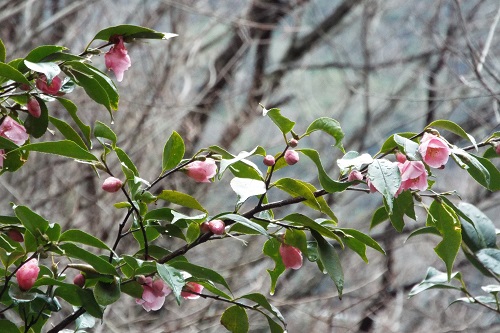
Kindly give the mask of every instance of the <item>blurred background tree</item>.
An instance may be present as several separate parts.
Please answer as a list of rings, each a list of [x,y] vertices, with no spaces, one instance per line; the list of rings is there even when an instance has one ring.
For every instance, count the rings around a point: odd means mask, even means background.
[[[374,154],[388,135],[397,131],[419,131],[430,121],[441,118],[454,120],[480,141],[497,128],[500,121],[499,103],[500,5],[497,0],[364,0],[0,0],[0,36],[10,53],[22,58],[34,46],[45,44],[69,45],[74,52],[80,52],[97,31],[111,25],[134,24],[180,35],[169,42],[127,45],[133,64],[118,87],[122,98],[112,127],[120,136],[119,146],[125,148],[143,174],[153,177],[158,171],[163,144],[173,130],[179,131],[186,141],[189,153],[215,143],[235,153],[261,145],[274,154],[283,147],[280,134],[261,115],[260,102],[268,108],[277,107],[304,128],[314,119],[323,115],[339,120],[346,134],[345,149]],[[272,299],[288,320],[290,332],[499,332],[500,318],[479,308],[457,304],[447,307],[456,294],[434,291],[407,300],[408,290],[423,277],[427,266],[444,267],[432,250],[437,241],[430,236],[405,241],[409,232],[425,222],[409,222],[402,235],[380,225],[370,232],[387,249],[387,257],[369,251],[370,266],[351,254],[342,257],[347,283],[342,302],[329,278],[312,274],[307,263],[301,270],[286,273]],[[109,207],[113,199],[99,190],[100,185],[90,170],[66,160],[34,154],[21,172],[0,178],[3,189],[2,211],[10,212],[9,203],[26,204],[44,216],[72,228],[91,230],[105,241],[113,233],[122,214]],[[220,332],[218,319],[224,307],[209,300],[185,301],[180,308],[172,300],[159,313],[147,313],[126,297],[107,311],[105,321],[94,328],[94,332]],[[270,288],[266,268],[272,268],[272,260],[261,255],[262,242],[246,237],[247,245],[238,240],[210,243],[189,253],[191,260],[220,271],[234,287],[235,294]],[[353,192],[327,197],[342,226],[368,231],[373,210],[382,203],[372,196]],[[439,173],[443,189],[455,188],[464,199],[480,207],[498,226],[498,197],[465,177],[465,172],[453,165]],[[188,185],[183,177],[173,177],[163,188],[187,188],[213,212],[232,210],[235,201],[232,193],[225,193],[228,184]],[[334,161],[340,156],[326,137],[301,139],[300,147],[322,147],[323,160],[332,176],[339,172]],[[82,97],[78,102],[80,118],[110,122],[96,104]],[[455,266],[478,290],[482,280],[460,256]],[[258,316],[250,328],[254,332],[266,332],[268,327]],[[312,165],[305,161],[296,165],[305,180]],[[104,69],[104,63],[94,58],[94,65]]]

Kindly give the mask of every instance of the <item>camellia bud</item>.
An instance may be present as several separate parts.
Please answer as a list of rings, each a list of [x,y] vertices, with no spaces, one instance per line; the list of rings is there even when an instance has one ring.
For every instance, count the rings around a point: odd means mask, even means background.
[[[27,108],[30,115],[36,118],[39,118],[41,114],[41,109],[39,103],[36,98],[32,97],[31,97],[28,102],[27,104]]]
[[[297,147],[298,145],[298,140],[297,140],[293,138],[293,140],[292,138],[289,142],[289,146],[293,148]]]
[[[275,160],[274,156],[270,155],[266,155],[263,161],[263,163],[267,166],[273,166],[275,164]]]
[[[74,284],[82,288],[84,287],[86,278],[85,277],[84,275],[80,273],[81,274],[76,275],[73,280],[73,284]]]
[[[33,258],[23,264],[17,271],[15,275],[20,289],[26,291],[32,288],[38,276],[40,270],[37,259]]]
[[[203,222],[200,226],[200,231],[203,233],[208,233],[210,230],[209,223],[207,222]]]
[[[208,223],[209,228],[212,233],[216,235],[220,235],[224,234],[225,230],[225,223],[221,220],[213,220]]]
[[[119,191],[123,184],[123,183],[120,179],[113,177],[109,177],[103,182],[102,187],[102,189],[107,192],[113,193]]]
[[[288,165],[292,165],[296,164],[299,160],[299,154],[294,150],[287,150],[285,153],[284,157],[285,161]]]
[[[10,238],[14,241],[19,242],[23,242],[24,240],[24,238],[21,232],[16,229],[11,229],[7,231],[7,236]]]
[[[54,77],[50,83],[49,85],[47,78],[43,73],[36,81],[36,87],[41,91],[47,94],[54,95],[56,95],[59,91],[62,86],[62,81],[58,76]]]
[[[407,159],[405,155],[400,152],[396,153],[396,158],[399,163],[405,163]]]
[[[284,244],[282,243],[279,248],[279,252],[283,262],[286,268],[290,268],[295,270],[299,269],[302,265],[303,262],[302,255],[301,251],[297,248],[290,245]]]
[[[348,181],[357,181],[355,180],[362,181],[363,179],[363,174],[358,170],[354,170],[350,172],[348,176]]]
[[[499,155],[500,155],[500,143],[499,145],[498,143],[494,145],[495,152]]]

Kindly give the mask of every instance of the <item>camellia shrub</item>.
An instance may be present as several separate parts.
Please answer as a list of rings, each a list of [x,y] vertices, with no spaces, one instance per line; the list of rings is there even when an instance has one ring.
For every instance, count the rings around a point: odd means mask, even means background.
[[[305,260],[315,263],[319,274],[328,273],[341,298],[345,279],[338,251],[352,250],[367,262],[366,251],[368,246],[383,254],[384,250],[374,239],[359,230],[343,227],[325,198],[328,194],[355,191],[381,197],[383,205],[374,212],[370,227],[389,222],[397,231],[402,231],[407,218],[416,220],[415,206],[421,206],[426,213],[425,221],[410,237],[426,234],[437,235],[441,240],[434,250],[446,267],[446,273],[430,268],[422,282],[411,290],[410,297],[430,288],[455,289],[462,297],[458,301],[477,304],[499,313],[498,284],[483,286],[485,295],[471,295],[460,273],[452,269],[460,248],[479,271],[498,282],[500,275],[500,253],[496,245],[496,231],[492,222],[477,208],[461,201],[455,191],[435,192],[432,187],[441,180],[433,172],[454,162],[487,190],[500,190],[500,172],[491,161],[498,153],[500,133],[495,133],[479,143],[455,123],[445,120],[434,121],[421,131],[392,134],[375,155],[345,150],[341,125],[334,119],[322,116],[309,124],[304,132],[298,132],[294,121],[282,115],[279,109],[263,109],[263,115],[283,140],[281,153],[268,155],[264,146],[250,147],[248,151],[232,153],[217,145],[204,148],[187,157],[183,138],[174,131],[166,141],[155,179],[146,180],[123,149],[117,145],[118,135],[105,123],[86,124],[79,118],[76,105],[71,101],[72,94],[84,93],[113,114],[118,108],[119,94],[113,80],[127,80],[126,70],[133,64],[127,50],[138,39],[168,39],[176,36],[137,26],[121,25],[99,31],[81,54],[70,54],[64,46],[46,45],[35,48],[23,58],[6,62],[6,49],[0,42],[0,173],[14,172],[30,161],[29,156],[34,151],[72,159],[104,178],[101,189],[117,197],[115,207],[126,215],[116,226],[114,243],[106,244],[96,235],[74,229],[64,230],[58,223],[52,223],[28,207],[14,204],[11,211],[0,215],[0,313],[9,315],[0,320],[1,332],[58,332],[70,326],[80,332],[90,329],[95,320],[80,320],[86,316],[106,320],[103,311],[117,301],[126,302],[125,294],[146,311],[157,311],[167,302],[181,302],[185,299],[209,298],[228,305],[219,322],[230,332],[246,332],[249,328],[247,311],[257,311],[273,333],[286,331],[286,320],[268,298],[259,293],[235,295],[223,276],[213,269],[192,264],[184,254],[210,240],[246,235],[266,238],[262,253],[274,260],[274,268],[268,270],[273,294],[282,273],[289,269],[300,270]],[[167,179],[175,173],[183,173],[187,181],[209,183],[229,177],[235,205],[234,211],[209,211],[191,194],[165,188]],[[326,172],[318,151],[301,143],[301,139],[311,135],[331,136],[333,147],[343,153],[333,174]],[[293,167],[304,160],[311,160],[318,182],[314,185],[301,179],[280,176],[281,169]],[[51,313],[62,311],[61,302],[68,302],[75,310],[58,322],[51,319]],[[178,249],[159,246],[157,240],[164,236],[175,237],[183,243]],[[50,125],[66,139],[58,141],[39,140]],[[68,112],[70,123],[51,115],[51,106],[58,103]],[[111,76],[90,64],[90,58],[101,53]],[[116,250],[124,238],[133,240],[137,246],[123,253]],[[455,133],[470,145],[461,147],[446,139],[448,133]],[[121,171],[113,173],[106,162],[111,155],[120,161]],[[273,188],[288,195],[287,199],[277,201],[269,191]],[[102,153],[97,157],[91,150],[92,139],[101,145]],[[295,205],[304,205],[309,213],[292,212]],[[277,216],[274,211],[276,207],[287,214]],[[182,214],[171,206],[182,206]]]

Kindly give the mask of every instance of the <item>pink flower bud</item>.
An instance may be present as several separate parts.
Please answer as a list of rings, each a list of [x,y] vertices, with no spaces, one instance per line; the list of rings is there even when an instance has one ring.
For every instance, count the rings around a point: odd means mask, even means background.
[[[194,161],[187,166],[186,165],[187,174],[188,176],[198,182],[202,182],[209,183],[211,178],[215,176],[217,172],[217,167],[214,160],[210,158],[207,158],[203,161]]]
[[[20,289],[26,291],[32,288],[38,276],[40,270],[38,266],[38,262],[37,259],[33,258],[22,265],[17,271],[15,275]]]
[[[203,233],[208,233],[210,230],[209,223],[207,222],[203,222],[200,226],[200,231]]]
[[[292,165],[296,164],[299,160],[299,154],[294,150],[287,150],[285,153],[284,157],[285,161],[288,165]]]
[[[131,61],[127,50],[124,45],[123,36],[112,36],[110,40],[115,43],[105,55],[105,64],[108,69],[114,72],[118,82],[121,82],[123,79],[124,73],[131,65]]]
[[[41,109],[39,103],[36,98],[32,97],[28,100],[27,107],[29,114],[36,118],[39,118],[41,114]]]
[[[224,234],[225,230],[225,223],[221,220],[213,220],[208,223],[210,231],[214,234],[216,235],[220,235]]]
[[[47,94],[52,95],[57,95],[62,85],[62,81],[58,76],[54,77],[50,83],[51,84],[48,84],[46,76],[43,74],[39,76],[39,77],[36,81],[36,87],[41,91]]]
[[[192,292],[201,293],[204,288],[203,286],[197,283],[193,282],[187,282],[183,289],[182,293],[181,291],[181,296],[185,299],[197,299],[201,296],[196,294],[190,293]]]
[[[281,257],[284,264],[286,268],[290,268],[296,270],[300,268],[302,266],[303,260],[301,251],[297,248],[283,243],[280,245],[279,252]]]
[[[500,155],[500,144],[495,144],[497,145],[494,145],[495,152],[499,155]]]
[[[107,192],[113,193],[119,191],[121,188],[123,184],[123,183],[120,179],[113,177],[109,177],[103,182],[102,187],[102,189]]]
[[[358,170],[354,170],[350,172],[348,176],[348,181],[356,181],[354,180],[362,181],[363,179],[363,174]]]
[[[267,166],[273,166],[275,164],[275,160],[274,156],[270,155],[266,155],[263,161],[263,163]]]
[[[23,242],[24,240],[23,234],[19,231],[16,229],[11,229],[7,231],[7,236],[13,240],[14,241],[19,242]]]
[[[428,133],[424,133],[419,146],[418,150],[422,157],[424,162],[429,166],[433,168],[438,168],[447,163],[451,150],[446,142],[441,138],[432,134]]]
[[[397,153],[396,154],[396,158],[399,163],[405,163],[407,159],[405,155],[399,152]]]
[[[29,137],[24,126],[15,121],[12,117],[6,116],[0,126],[0,136],[1,136],[10,140],[19,146],[24,144]]]
[[[298,145],[298,140],[294,139],[291,139],[289,142],[289,146],[293,148],[297,147]]]
[[[85,276],[84,275],[80,273],[81,274],[76,275],[73,280],[73,284],[78,286],[82,288],[84,287],[86,280]]]

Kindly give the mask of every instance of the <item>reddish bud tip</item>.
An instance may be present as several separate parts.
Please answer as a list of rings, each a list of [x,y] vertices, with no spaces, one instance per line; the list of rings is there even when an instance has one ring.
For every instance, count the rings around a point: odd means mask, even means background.
[[[19,231],[15,229],[11,229],[7,231],[7,236],[10,238],[14,241],[19,242],[23,242],[24,240],[23,234]]]
[[[207,222],[203,222],[200,226],[200,231],[203,233],[208,233],[210,230],[209,223]]]
[[[113,177],[109,177],[103,182],[102,187],[102,189],[107,192],[113,193],[119,191],[123,184],[123,183],[120,179]]]
[[[291,139],[289,142],[289,146],[293,148],[297,147],[298,145],[298,140],[294,139]]]
[[[208,223],[210,231],[214,234],[217,235],[223,235],[225,231],[225,223],[221,220],[213,220]]]
[[[274,156],[270,155],[266,155],[263,161],[263,163],[267,166],[273,166],[275,164],[275,160]]]
[[[76,275],[73,280],[73,284],[78,286],[82,288],[84,287],[86,279],[84,275],[80,273],[81,274]]]
[[[399,152],[397,153],[396,154],[396,158],[399,163],[405,163],[407,159],[405,155]]]
[[[500,154],[500,144],[496,144],[494,147],[495,151],[499,156]]]
[[[41,114],[41,109],[39,103],[36,98],[32,97],[31,97],[28,102],[27,104],[27,108],[30,115],[36,118],[39,118]]]
[[[292,165],[296,164],[299,160],[299,154],[294,150],[287,150],[285,153],[284,157],[285,161],[288,165]]]

